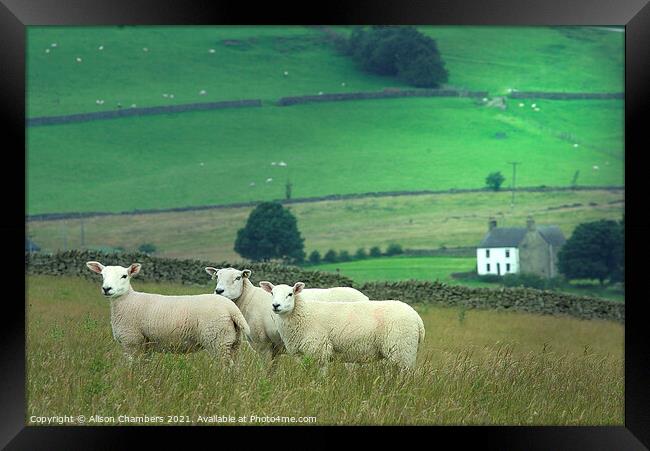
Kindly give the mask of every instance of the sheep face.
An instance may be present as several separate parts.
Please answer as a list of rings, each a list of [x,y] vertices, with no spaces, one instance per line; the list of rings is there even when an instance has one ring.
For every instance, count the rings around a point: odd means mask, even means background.
[[[283,284],[275,286],[269,282],[262,281],[264,282],[260,282],[260,287],[272,294],[272,305],[271,305],[273,312],[279,315],[287,314],[293,311],[295,306],[295,298],[303,289],[305,285],[301,282],[297,282],[293,287]]]
[[[217,279],[217,284],[215,290],[215,294],[221,295],[235,301],[237,299],[242,295],[244,279],[249,278],[252,271],[246,269],[241,271],[234,268],[226,268],[218,269],[211,267],[205,267],[206,272],[212,276],[212,279]]]
[[[103,278],[102,289],[102,293],[105,297],[114,298],[124,295],[131,289],[130,283],[130,279],[139,273],[141,266],[139,263],[134,263],[127,268],[119,266],[105,266],[98,262],[91,261],[86,263],[87,267],[92,271],[101,274]]]

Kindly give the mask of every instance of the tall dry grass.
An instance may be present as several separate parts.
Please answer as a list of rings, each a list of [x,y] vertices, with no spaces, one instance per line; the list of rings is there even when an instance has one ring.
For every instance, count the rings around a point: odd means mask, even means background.
[[[282,420],[275,417],[315,417],[315,424],[501,424],[534,425],[623,425],[623,327],[616,323],[487,311],[466,311],[417,306],[428,330],[415,372],[402,374],[379,363],[349,367],[335,361],[325,376],[311,359],[282,356],[273,372],[250,348],[243,348],[232,368],[221,364],[204,352],[187,355],[157,354],[129,365],[111,334],[108,304],[99,294],[99,285],[82,279],[29,276],[28,281],[27,380],[27,424],[32,416],[85,415],[87,425],[92,414],[114,418],[106,424],[119,424],[119,416],[163,416],[156,424],[186,421],[196,424],[233,424],[223,417],[243,418],[245,424],[261,424],[250,415],[267,418],[264,424]],[[203,288],[162,284],[144,284],[133,281],[137,289],[167,293],[198,293]],[[213,418],[201,423],[199,416]]]

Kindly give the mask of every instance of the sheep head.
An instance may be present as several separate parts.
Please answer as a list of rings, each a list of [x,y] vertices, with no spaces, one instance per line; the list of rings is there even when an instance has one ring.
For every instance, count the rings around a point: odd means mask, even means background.
[[[212,279],[217,279],[217,284],[215,289],[215,293],[226,297],[232,300],[236,300],[242,295],[244,279],[248,279],[251,275],[251,271],[247,269],[242,270],[238,270],[234,268],[226,268],[218,269],[211,267],[206,267],[205,271],[212,276]]]
[[[102,288],[102,293],[105,297],[114,298],[124,295],[131,290],[130,279],[138,274],[141,268],[141,264],[137,263],[133,263],[127,268],[120,266],[105,266],[98,262],[94,261],[90,261],[85,264],[92,271],[102,275],[103,279]]]
[[[297,282],[293,287],[288,285],[282,284],[275,286],[272,283],[265,281],[260,282],[260,287],[272,294],[272,304],[271,306],[274,313],[281,315],[289,313],[294,310],[296,302],[296,296],[301,293],[305,286],[305,284],[301,282]]]

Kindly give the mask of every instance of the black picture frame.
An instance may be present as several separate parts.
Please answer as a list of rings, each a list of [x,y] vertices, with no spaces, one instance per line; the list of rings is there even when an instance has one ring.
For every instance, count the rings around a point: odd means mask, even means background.
[[[25,48],[26,25],[112,25],[116,24],[199,25],[235,24],[409,24],[452,25],[617,25],[626,27],[625,89],[626,193],[625,204],[627,287],[625,333],[625,426],[598,427],[436,427],[422,434],[433,444],[452,443],[454,447],[473,443],[476,447],[492,449],[643,449],[650,446],[650,352],[644,305],[647,295],[643,295],[643,256],[647,254],[647,237],[650,226],[643,204],[647,175],[641,163],[643,152],[650,148],[643,113],[648,111],[650,71],[650,7],[647,0],[586,0],[570,1],[562,0],[416,1],[387,2],[363,1],[352,3],[333,1],[320,4],[305,2],[281,6],[274,3],[247,4],[228,1],[174,2],[170,0],[71,0],[64,2],[37,0],[0,0],[0,53],[2,60],[0,75],[3,139],[14,144],[5,148],[5,153],[13,153],[14,162],[3,173],[25,174],[25,158],[19,158],[25,148]],[[0,445],[12,449],[120,449],[137,443],[134,438],[169,441],[171,435],[189,432],[193,439],[214,443],[226,429],[206,428],[25,427],[25,310],[17,296],[25,291],[12,258],[4,257],[9,264],[3,278],[14,281],[17,295],[4,298],[0,342],[2,373],[0,388]],[[4,193],[14,200],[14,212],[8,212],[1,226],[5,234],[16,235],[14,240],[8,240],[9,255],[17,255],[25,225],[17,220],[26,207],[16,194],[17,181],[3,176]],[[407,446],[415,446],[409,431],[372,428],[363,437],[404,439],[408,437]],[[232,439],[246,437],[239,428],[228,428]],[[309,432],[311,441],[312,433],[329,435],[330,431],[317,428]],[[278,440],[272,431],[266,439]],[[191,446],[186,437],[181,443]]]

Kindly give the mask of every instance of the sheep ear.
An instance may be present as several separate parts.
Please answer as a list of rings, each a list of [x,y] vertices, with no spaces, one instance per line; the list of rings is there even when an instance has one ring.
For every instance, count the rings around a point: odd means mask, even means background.
[[[104,267],[105,266],[100,263],[95,261],[88,261],[87,263],[86,261],[86,266],[93,272],[101,274]]]
[[[205,267],[205,271],[210,275],[212,279],[215,279],[219,270],[213,267]]]
[[[302,291],[305,286],[305,284],[301,282],[297,282],[294,286],[293,288],[293,292],[294,294],[298,294]]]
[[[137,263],[132,263],[128,269],[128,273],[130,277],[134,277],[135,276],[139,273],[141,268],[141,264]]]
[[[242,271],[242,276],[245,278],[249,278],[251,274],[251,270],[246,269]]]
[[[272,293],[272,290],[274,286],[273,284],[267,281],[261,281],[260,283],[259,281],[259,286],[263,289],[269,293]]]

